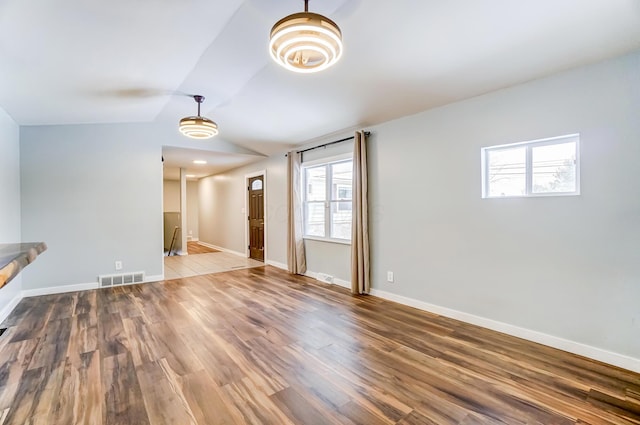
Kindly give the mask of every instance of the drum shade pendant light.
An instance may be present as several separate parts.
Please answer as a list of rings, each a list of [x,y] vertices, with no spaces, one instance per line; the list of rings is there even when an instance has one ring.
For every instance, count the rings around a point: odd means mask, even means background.
[[[343,48],[341,30],[333,21],[319,14],[308,12],[308,0],[305,0],[305,11],[287,16],[276,23],[271,31],[269,48],[272,58],[282,66],[294,72],[305,73],[319,72],[335,64],[341,57]]]
[[[186,117],[180,120],[179,128],[182,134],[188,137],[196,139],[207,139],[216,136],[218,133],[218,127],[215,122],[205,117],[200,116],[200,106],[204,100],[204,96],[194,95],[193,97],[198,105],[197,116]]]

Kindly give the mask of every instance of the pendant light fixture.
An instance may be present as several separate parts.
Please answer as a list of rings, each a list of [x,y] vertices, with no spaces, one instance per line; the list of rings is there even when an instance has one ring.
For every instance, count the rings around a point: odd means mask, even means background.
[[[181,133],[188,137],[196,139],[207,139],[216,136],[218,133],[218,127],[215,122],[205,117],[200,116],[200,106],[204,100],[204,96],[198,95],[192,96],[198,105],[197,116],[186,117],[180,120],[179,128]]]
[[[276,23],[271,31],[269,48],[272,58],[282,66],[292,71],[302,73],[311,73],[324,70],[336,63],[342,55],[342,35],[338,25],[331,20],[319,14],[308,12],[308,0],[305,0],[305,11],[287,16]]]

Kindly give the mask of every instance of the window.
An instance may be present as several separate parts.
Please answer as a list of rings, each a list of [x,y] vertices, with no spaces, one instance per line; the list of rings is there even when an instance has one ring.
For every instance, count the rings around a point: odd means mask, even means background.
[[[262,190],[263,188],[263,183],[261,179],[257,179],[253,181],[251,185],[251,190]]]
[[[482,148],[483,198],[502,197],[543,196],[564,195],[579,195],[579,134],[513,144]]]
[[[351,237],[352,202],[352,159],[307,165],[303,166],[303,175],[304,237],[343,241],[350,241]]]

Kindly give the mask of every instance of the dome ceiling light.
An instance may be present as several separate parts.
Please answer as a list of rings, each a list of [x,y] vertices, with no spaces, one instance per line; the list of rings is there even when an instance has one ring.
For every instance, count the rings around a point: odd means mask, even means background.
[[[302,73],[309,73],[318,72],[328,68],[339,60],[343,51],[341,30],[333,21],[319,14],[308,12],[308,0],[305,0],[305,12],[288,15],[276,23],[271,31],[269,48],[272,58],[282,66],[292,71]]]
[[[198,95],[192,96],[198,105],[197,116],[186,117],[180,120],[179,128],[181,133],[188,137],[196,139],[207,139],[216,136],[218,133],[218,127],[215,122],[205,117],[200,116],[200,106],[204,100],[204,96]]]

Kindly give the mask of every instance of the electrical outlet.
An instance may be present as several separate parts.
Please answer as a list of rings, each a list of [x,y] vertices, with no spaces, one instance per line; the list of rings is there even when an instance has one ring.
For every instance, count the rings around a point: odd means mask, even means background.
[[[122,270],[123,266],[122,261],[115,261],[115,270]]]
[[[391,271],[387,271],[387,281],[393,283],[394,281],[394,273]]]

